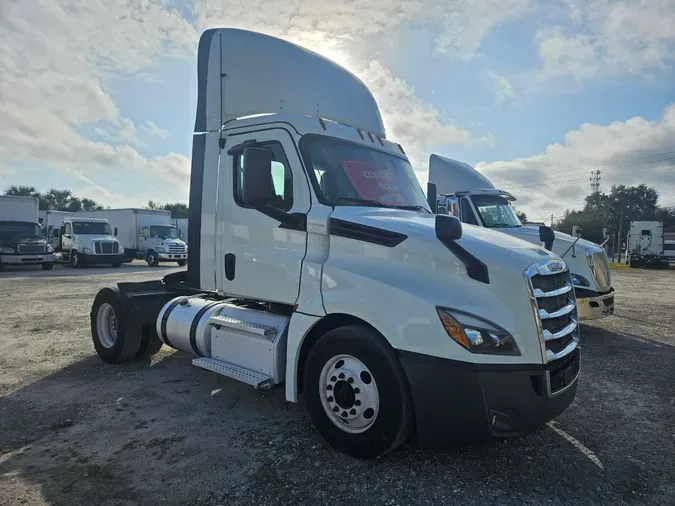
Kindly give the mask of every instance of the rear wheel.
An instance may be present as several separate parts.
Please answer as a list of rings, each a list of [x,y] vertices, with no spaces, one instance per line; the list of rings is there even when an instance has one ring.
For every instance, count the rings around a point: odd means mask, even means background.
[[[113,263],[111,264],[113,268],[117,268],[121,267],[121,263],[117,262],[119,263]]]
[[[401,365],[388,343],[372,329],[359,326],[346,326],[329,332],[320,338],[310,351],[305,368],[304,387],[306,402],[313,423],[324,439],[334,448],[353,457],[368,459],[390,452],[406,440],[413,426],[413,411],[409,386]]]
[[[103,288],[97,293],[92,306],[90,316],[92,340],[97,353],[105,362],[117,364],[132,360],[138,352],[142,342],[142,337],[139,332],[135,332],[128,328],[126,317],[126,305],[119,292],[116,288]]]

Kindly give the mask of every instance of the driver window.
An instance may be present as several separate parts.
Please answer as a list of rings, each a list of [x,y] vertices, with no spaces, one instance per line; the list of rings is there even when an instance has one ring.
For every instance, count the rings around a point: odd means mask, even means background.
[[[65,234],[70,235],[72,234],[72,227],[70,223],[66,223],[65,226]]]
[[[474,213],[467,199],[463,198],[461,201],[461,207],[462,221],[474,225],[478,225],[478,222]]]
[[[272,168],[272,180],[275,196],[268,204],[271,206],[284,211],[290,210],[293,204],[293,190],[292,171],[282,146],[279,142],[270,142],[259,145],[271,150],[273,154]],[[248,207],[242,203],[243,187],[243,168],[244,154],[239,154],[235,160],[235,166],[237,169],[234,173],[234,178],[235,202],[242,207]]]

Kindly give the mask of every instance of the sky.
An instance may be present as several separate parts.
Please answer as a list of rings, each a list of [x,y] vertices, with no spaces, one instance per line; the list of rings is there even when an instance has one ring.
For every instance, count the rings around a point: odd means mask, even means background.
[[[0,3],[0,191],[11,185],[31,185],[39,191],[62,187],[111,207],[144,206],[150,198],[162,202],[188,202],[191,143],[196,101],[196,48],[201,31],[214,27],[244,28],[280,37],[313,50],[350,69],[369,86],[380,106],[388,138],[405,146],[422,184],[426,184],[428,157],[433,153],[468,162],[482,172],[497,186],[517,196],[516,206],[536,222],[562,215],[565,209],[581,207],[590,189],[591,171],[600,170],[600,190],[608,192],[613,184],[646,184],[656,187],[662,205],[675,205],[675,0],[352,0],[329,2],[318,0],[5,0]]]

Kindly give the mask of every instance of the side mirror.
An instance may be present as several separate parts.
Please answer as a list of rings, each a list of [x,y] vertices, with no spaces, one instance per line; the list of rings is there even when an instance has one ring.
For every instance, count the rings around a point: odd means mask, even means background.
[[[443,242],[454,242],[462,237],[462,225],[460,220],[456,217],[448,215],[442,215],[436,214],[435,226],[436,236]]]
[[[244,149],[243,154],[244,158],[242,179],[243,187],[243,193],[242,197],[244,204],[256,207],[266,204],[274,197],[274,191],[272,175],[272,153],[269,149],[256,147],[249,147]]]
[[[544,244],[545,249],[551,251],[552,247],[555,240],[555,234],[552,228],[548,226],[541,225],[539,228],[539,235],[540,239]]]
[[[432,213],[437,214],[438,212],[437,189],[436,184],[428,182],[427,187],[427,201]]]
[[[116,226],[114,229],[114,236],[117,237],[118,233],[118,229]]]
[[[603,231],[603,239],[608,239],[609,237],[608,229],[607,228],[603,228],[602,233]]]
[[[150,234],[150,231],[148,227],[143,227],[142,229],[141,227],[140,234],[141,236],[146,239],[149,238]]]

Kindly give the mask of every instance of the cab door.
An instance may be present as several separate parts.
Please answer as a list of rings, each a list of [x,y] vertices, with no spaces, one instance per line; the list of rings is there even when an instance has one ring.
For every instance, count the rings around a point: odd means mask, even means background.
[[[306,252],[307,233],[306,226],[291,228],[243,203],[242,194],[243,144],[255,142],[256,147],[269,148],[273,152],[272,172],[275,196],[270,205],[282,211],[306,217],[311,205],[309,185],[292,134],[283,128],[270,129],[268,124],[264,130],[252,131],[226,137],[225,145],[220,154],[218,186],[216,250],[220,252],[216,257],[219,265],[216,271],[216,285],[219,290],[229,295],[294,305],[298,298],[302,263]]]

